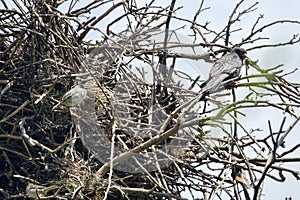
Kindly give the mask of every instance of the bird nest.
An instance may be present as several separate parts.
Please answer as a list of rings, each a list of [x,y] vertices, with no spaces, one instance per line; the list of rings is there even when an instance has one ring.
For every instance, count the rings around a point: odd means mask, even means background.
[[[191,135],[195,136],[197,131],[198,121],[195,120],[194,124],[190,124],[188,132],[184,122],[192,118],[197,119],[197,105],[199,101],[189,102],[198,94],[189,89],[184,90],[179,80],[177,82],[174,74],[179,72],[169,70],[163,65],[151,63],[147,66],[131,65],[125,64],[119,59],[113,60],[109,63],[110,59],[101,51],[104,45],[102,43],[101,47],[94,49],[82,67],[82,74],[88,74],[77,79],[77,83],[82,88],[86,89],[88,94],[86,98],[76,106],[71,109],[72,116],[74,117],[77,131],[85,146],[95,157],[103,163],[108,163],[114,157],[123,156],[127,158],[119,160],[114,168],[118,170],[133,173],[143,173],[157,170],[157,162],[162,169],[175,159],[183,155],[193,139]],[[186,107],[181,108],[180,105],[190,102],[191,105]],[[162,134],[169,131],[173,132],[166,136]],[[127,153],[132,155],[124,156]],[[116,55],[121,54],[117,51]],[[182,121],[182,124],[177,122]],[[188,118],[184,120],[181,118]]]
[[[94,180],[91,176],[108,163],[111,157],[123,156],[131,150],[135,150],[134,156],[128,155],[116,167],[116,174],[114,178],[116,185],[138,187],[143,184],[147,190],[156,186],[148,179],[155,170],[168,170],[162,173],[169,173],[172,178],[180,177],[180,173],[172,165],[173,159],[186,157],[187,145],[191,138],[185,138],[186,124],[179,132],[178,122],[182,113],[191,118],[190,111],[181,109],[180,105],[196,95],[192,90],[182,90],[182,82],[172,80],[172,76],[176,72],[165,69],[164,65],[149,63],[147,70],[138,64],[131,63],[127,64],[120,58],[124,49],[107,53],[108,46],[103,43],[96,48],[84,49],[79,46],[58,46],[57,52],[43,47],[49,44],[50,37],[47,31],[48,40],[41,39],[38,34],[36,40],[31,39],[36,32],[43,34],[43,28],[37,26],[38,30],[29,34],[21,40],[17,37],[11,39],[3,38],[1,47],[5,48],[5,53],[1,55],[1,96],[0,111],[2,118],[0,123],[1,127],[1,185],[2,191],[0,198],[14,197],[19,198],[27,197],[36,198],[45,197],[49,198],[62,197],[86,196],[90,197],[99,196],[104,192],[105,177]],[[86,91],[86,95],[80,103],[70,104],[63,104],[63,96],[74,88],[74,84]],[[112,195],[120,196],[119,190],[112,188]],[[189,126],[196,131],[198,126],[197,122]],[[144,80],[151,73],[151,81]],[[71,43],[72,38],[66,38],[60,35]],[[16,41],[20,41],[22,45],[16,45]],[[134,68],[146,71],[133,71]],[[134,175],[127,178],[129,172]],[[127,177],[125,182],[120,180]]]

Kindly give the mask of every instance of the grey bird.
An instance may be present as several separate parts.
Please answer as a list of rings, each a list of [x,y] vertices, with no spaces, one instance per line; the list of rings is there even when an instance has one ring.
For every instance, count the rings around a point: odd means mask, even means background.
[[[245,59],[246,55],[246,50],[242,48],[238,47],[235,47],[227,54],[223,56],[218,60],[214,63],[210,71],[209,78],[205,82],[200,85],[201,91],[202,94],[206,94],[216,92],[219,88],[222,83],[227,80],[238,77],[240,73],[241,68],[243,64],[243,60]]]

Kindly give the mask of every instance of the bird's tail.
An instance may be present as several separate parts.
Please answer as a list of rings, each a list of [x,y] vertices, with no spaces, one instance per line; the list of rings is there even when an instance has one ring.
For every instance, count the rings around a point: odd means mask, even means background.
[[[201,93],[207,94],[208,93],[213,93],[219,90],[221,88],[219,88],[223,81],[224,80],[229,76],[226,74],[220,74],[220,75],[212,77],[211,77],[205,82],[200,86],[201,88]],[[204,87],[201,87],[202,85]]]

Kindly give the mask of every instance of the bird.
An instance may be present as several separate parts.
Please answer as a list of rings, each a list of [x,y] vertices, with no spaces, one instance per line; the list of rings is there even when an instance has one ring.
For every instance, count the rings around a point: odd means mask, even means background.
[[[246,57],[247,53],[246,50],[240,47],[233,47],[231,51],[223,56],[213,64],[209,74],[209,78],[203,83],[200,86],[202,95],[203,94],[207,94],[212,93],[218,91],[220,86],[224,81],[238,77],[240,73],[241,67],[243,66],[243,62]]]
[[[86,97],[87,95],[87,90],[83,88],[78,85],[77,85],[74,87],[65,94],[62,98],[62,100],[57,103],[52,109],[53,110],[54,110],[58,107],[62,105],[70,107],[80,104]]]

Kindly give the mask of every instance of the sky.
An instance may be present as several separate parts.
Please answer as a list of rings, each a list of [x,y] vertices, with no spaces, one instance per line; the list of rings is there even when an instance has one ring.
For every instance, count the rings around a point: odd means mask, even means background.
[[[265,24],[275,21],[285,19],[297,20],[300,21],[300,15],[299,11],[300,5],[300,1],[294,0],[283,1],[279,0],[265,0],[263,1],[258,1],[258,9],[251,14],[252,18],[243,18],[243,24],[252,25],[255,21],[257,16],[264,13],[264,17],[261,22]],[[266,68],[279,65],[277,64],[284,64],[284,70],[291,71],[296,68],[300,68],[299,44],[296,45],[277,48],[269,48],[262,50],[257,50],[248,52],[248,56],[253,60],[258,60],[261,67]],[[300,181],[297,181],[291,174],[286,174],[287,180],[283,183],[275,182],[267,178],[264,185],[264,195],[262,199],[268,200],[271,199],[285,199],[285,197],[293,197],[294,200],[300,197]],[[237,1],[232,1],[216,0],[214,1],[206,1],[205,5],[212,8],[204,13],[204,18],[206,18],[217,28],[223,27],[228,19],[229,14]],[[290,37],[294,34],[300,33],[300,25],[279,25],[267,30],[266,35],[271,36],[271,42],[288,41]],[[273,116],[270,121],[276,125],[282,120],[280,113],[273,115],[270,113],[261,114],[260,111],[247,112],[249,119],[254,119],[248,122],[257,127],[265,127],[266,123],[266,117]],[[299,125],[287,139],[287,145],[291,145],[300,140],[299,131]],[[293,75],[289,76],[289,80],[300,83],[300,73],[298,69]],[[194,3],[189,3],[183,13],[186,14],[193,13],[191,10],[195,9]],[[290,167],[300,171],[300,165],[299,164],[289,164]],[[247,6],[257,1],[245,1]],[[239,41],[241,36],[237,34],[233,38]],[[184,4],[185,0],[179,0],[177,4]],[[244,48],[249,48],[252,46],[248,45]],[[245,31],[247,30],[247,26],[245,26]]]

